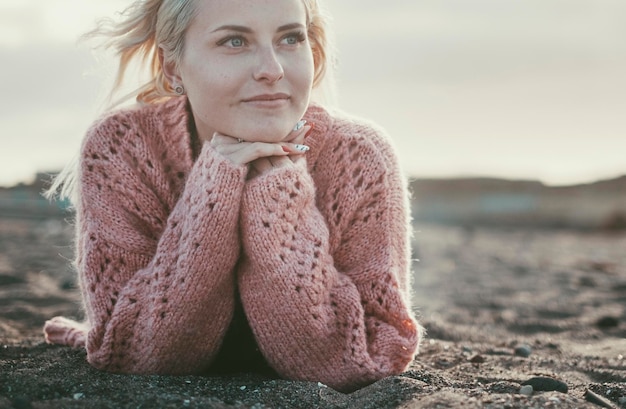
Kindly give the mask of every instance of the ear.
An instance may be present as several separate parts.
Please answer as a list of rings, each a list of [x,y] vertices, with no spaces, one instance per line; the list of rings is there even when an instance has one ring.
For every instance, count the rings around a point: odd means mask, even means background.
[[[173,61],[165,59],[165,53],[163,47],[159,45],[158,50],[158,56],[160,64],[163,70],[163,74],[168,81],[171,87],[174,88],[179,85],[183,85],[181,76],[178,69],[176,65]]]

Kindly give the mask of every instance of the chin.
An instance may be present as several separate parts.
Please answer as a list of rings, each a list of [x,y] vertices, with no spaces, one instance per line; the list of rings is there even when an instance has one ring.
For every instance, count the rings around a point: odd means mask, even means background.
[[[267,123],[264,125],[260,123],[253,124],[247,129],[240,133],[242,135],[246,135],[241,138],[251,142],[258,142],[275,143],[284,141],[292,131],[299,118],[291,123],[290,119],[288,123],[285,119],[279,122],[281,123]]]

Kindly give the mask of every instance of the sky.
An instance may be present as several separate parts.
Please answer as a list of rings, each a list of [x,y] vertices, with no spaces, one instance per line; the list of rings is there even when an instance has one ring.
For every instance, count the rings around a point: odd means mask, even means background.
[[[551,185],[584,183],[626,174],[626,4],[625,0],[385,0],[325,0],[332,20],[337,56],[336,84],[340,109],[374,122],[386,129],[396,147],[402,167],[408,176],[421,178],[470,177],[494,177],[538,180]],[[113,63],[90,50],[89,44],[78,43],[78,36],[92,28],[98,18],[112,16],[129,4],[129,0],[0,0],[0,125],[0,185],[7,186],[32,179],[36,172],[57,171],[75,156],[88,125],[101,113]]]

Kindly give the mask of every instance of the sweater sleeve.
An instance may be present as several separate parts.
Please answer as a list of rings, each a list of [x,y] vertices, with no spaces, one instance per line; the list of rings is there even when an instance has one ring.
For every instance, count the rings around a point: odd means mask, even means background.
[[[234,268],[239,255],[238,217],[241,195],[245,180],[245,168],[235,166],[215,153],[208,143],[204,145],[197,160],[185,178],[180,196],[175,200],[166,194],[165,182],[157,186],[159,180],[168,180],[168,173],[177,173],[136,142],[129,143],[134,151],[108,150],[109,141],[131,136],[118,133],[107,134],[101,125],[89,135],[82,154],[80,174],[80,203],[78,207],[77,265],[87,316],[90,326],[86,344],[89,362],[96,367],[114,372],[179,374],[199,372],[206,369],[218,351],[232,315],[234,306]],[[128,128],[109,121],[108,126],[131,132]],[[159,154],[162,161],[167,154]],[[179,180],[184,176],[178,171]]]
[[[354,142],[352,158],[339,163],[345,169],[336,169],[333,181],[316,197],[314,181],[304,167],[280,168],[248,183],[244,191],[242,229],[245,257],[239,279],[242,301],[260,347],[268,360],[280,374],[289,378],[319,381],[337,389],[349,391],[389,375],[401,373],[412,360],[417,350],[420,332],[410,310],[408,291],[409,259],[409,226],[406,188],[393,157],[383,157],[371,143],[361,148]]]

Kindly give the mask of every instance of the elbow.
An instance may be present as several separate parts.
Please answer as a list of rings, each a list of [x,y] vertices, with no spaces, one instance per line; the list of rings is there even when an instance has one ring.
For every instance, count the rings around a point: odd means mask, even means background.
[[[159,361],[150,351],[144,350],[135,350],[128,341],[114,342],[116,341],[104,337],[95,328],[88,334],[86,347],[87,353],[87,362],[93,367],[102,371],[119,374],[134,374],[138,375],[159,374]]]
[[[139,365],[139,362],[121,351],[119,351],[114,348],[108,349],[103,348],[97,349],[91,349],[88,344],[87,353],[87,362],[93,367],[101,371],[119,374],[134,374],[141,375],[154,373],[144,365]]]
[[[199,352],[192,349],[185,351],[178,349],[162,348],[162,350],[141,348],[130,348],[126,345],[107,345],[98,349],[87,348],[87,360],[90,365],[97,369],[110,373],[140,375],[190,375],[202,373],[208,369],[214,358],[215,353]]]
[[[376,382],[387,377],[399,375],[407,370],[413,361],[418,351],[420,333],[416,332],[415,337],[405,338],[372,356],[357,360],[347,360],[343,366],[337,367],[332,371],[321,371],[317,377],[317,381],[322,383],[342,393],[350,393]]]

